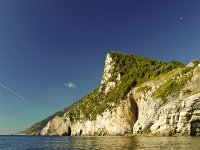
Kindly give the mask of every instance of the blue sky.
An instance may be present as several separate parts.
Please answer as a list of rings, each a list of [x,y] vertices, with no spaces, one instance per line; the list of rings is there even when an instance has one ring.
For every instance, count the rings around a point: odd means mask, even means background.
[[[0,0],[0,134],[6,134],[15,133],[28,127],[34,123],[45,118],[69,105],[89,92],[100,84],[106,53],[110,50],[119,50],[127,53],[150,57],[155,59],[167,61],[176,60],[186,63],[194,59],[198,59],[200,55],[200,0],[194,0],[114,0],[11,0]]]

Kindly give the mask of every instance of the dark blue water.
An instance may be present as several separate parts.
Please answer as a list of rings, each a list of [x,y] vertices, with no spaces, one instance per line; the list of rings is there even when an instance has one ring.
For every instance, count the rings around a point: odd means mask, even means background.
[[[124,150],[128,149],[139,150],[187,150],[193,149],[196,150],[200,150],[200,137],[142,137],[144,136],[132,137],[119,136],[113,137],[62,137],[32,136],[0,136],[0,150],[54,150],[77,149],[89,149],[93,150],[97,149],[102,150],[111,150],[120,149]]]

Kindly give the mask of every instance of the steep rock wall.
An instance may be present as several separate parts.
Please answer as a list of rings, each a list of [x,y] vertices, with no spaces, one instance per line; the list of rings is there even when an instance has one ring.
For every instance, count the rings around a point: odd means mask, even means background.
[[[71,122],[69,117],[67,113],[62,117],[55,117],[47,123],[47,124],[42,130],[40,134],[43,135],[121,135],[128,134],[132,133],[132,128],[137,119],[135,115],[136,105],[133,101],[127,100],[122,100],[119,105],[119,106],[112,108],[114,109],[108,110],[108,109],[100,115],[97,116],[96,120],[90,121],[92,120],[81,120],[77,122]]]
[[[169,82],[169,79],[172,78],[176,80],[173,75],[171,76],[167,76],[166,78],[162,78],[156,81],[147,82],[140,87],[135,89],[129,94],[136,102],[138,106],[138,119],[134,125],[133,130],[133,134],[144,134],[151,133],[149,134],[170,135],[195,135],[199,133],[193,133],[192,126],[193,122],[200,122],[200,95],[199,91],[200,83],[200,65],[197,65],[192,71],[184,75],[181,75],[182,79],[190,73],[192,76],[191,80],[187,82],[187,84],[179,91],[179,95],[175,97],[171,96],[168,97],[164,100],[159,99],[155,99],[152,97],[152,93],[157,90],[160,86],[166,82]],[[189,95],[183,95],[183,93],[188,90],[191,92]],[[144,88],[140,91],[139,89]]]

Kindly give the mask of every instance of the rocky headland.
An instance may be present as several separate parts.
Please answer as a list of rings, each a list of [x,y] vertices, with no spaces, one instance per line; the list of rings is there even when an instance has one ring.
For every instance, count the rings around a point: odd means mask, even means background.
[[[85,135],[118,135],[141,134],[162,135],[166,136],[181,135],[191,135],[195,136],[200,134],[200,61],[198,60],[193,61],[187,65],[174,61],[169,62],[157,61],[150,58],[141,57],[133,55],[116,52],[109,52],[106,57],[104,71],[100,86],[95,89],[90,93],[70,106],[35,124],[21,133],[25,135],[58,135],[62,136],[78,135],[76,136]]]

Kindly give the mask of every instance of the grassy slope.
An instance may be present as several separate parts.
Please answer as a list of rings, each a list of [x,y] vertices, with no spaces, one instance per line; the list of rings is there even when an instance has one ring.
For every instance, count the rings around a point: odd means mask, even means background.
[[[191,80],[193,76],[193,71],[194,69],[200,62],[199,60],[195,60],[197,61],[193,61],[193,67],[188,67],[186,66],[182,68],[179,70],[170,71],[168,74],[173,72],[174,75],[172,77],[174,78],[172,78],[160,86],[152,95],[154,99],[158,99],[159,98],[163,100],[167,100],[168,97],[177,97],[182,89],[183,95],[184,96],[188,96],[192,94],[198,93],[200,91],[198,90],[187,89],[189,88],[184,89],[185,85],[192,81]]]

